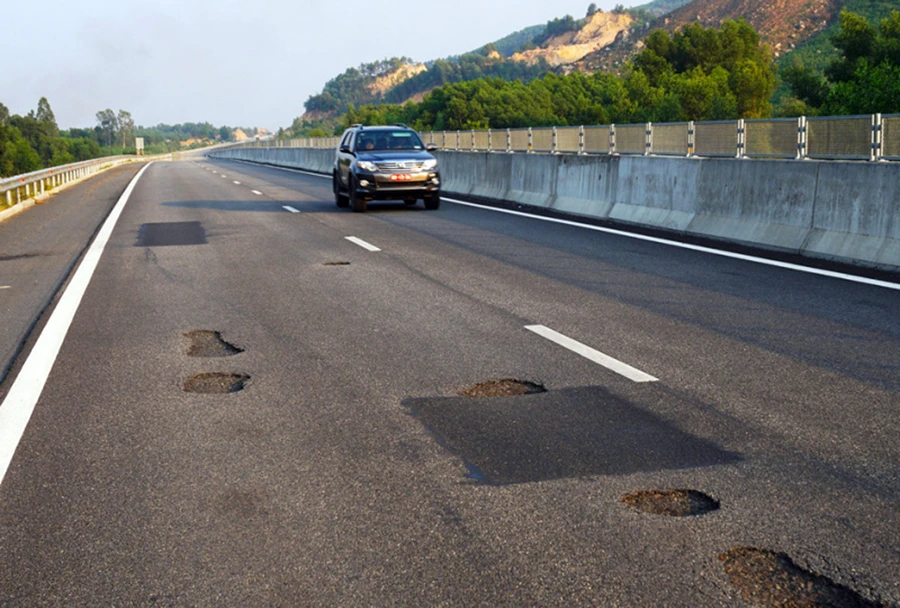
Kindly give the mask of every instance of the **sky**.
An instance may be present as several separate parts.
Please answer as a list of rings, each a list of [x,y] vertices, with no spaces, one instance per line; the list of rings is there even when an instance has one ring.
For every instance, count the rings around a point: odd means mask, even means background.
[[[303,104],[309,96],[320,92],[327,81],[353,66],[396,56],[427,61],[471,51],[521,29],[569,14],[584,17],[589,0],[460,0],[402,1],[318,0],[52,0],[3,0],[3,23],[24,25],[0,37],[0,101],[15,115],[35,110],[40,97],[47,97],[61,129],[96,126],[96,112],[106,109],[130,111],[137,125],[152,126],[161,123],[209,122],[216,126],[285,128],[304,111]],[[646,1],[595,0],[601,10],[642,4]]]

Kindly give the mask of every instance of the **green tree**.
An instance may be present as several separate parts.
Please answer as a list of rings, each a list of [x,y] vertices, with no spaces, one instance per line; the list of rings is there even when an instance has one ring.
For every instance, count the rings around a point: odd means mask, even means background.
[[[55,116],[46,97],[41,97],[38,103],[36,114],[37,121],[43,125],[45,133],[50,137],[57,137],[59,134],[59,130]]]

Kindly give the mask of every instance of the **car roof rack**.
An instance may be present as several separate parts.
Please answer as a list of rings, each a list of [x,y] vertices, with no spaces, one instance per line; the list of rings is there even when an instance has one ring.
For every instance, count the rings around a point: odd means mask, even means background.
[[[358,128],[363,129],[364,127],[364,125],[360,123],[356,123],[356,124],[351,125],[351,128]]]
[[[395,123],[391,126],[395,126],[409,129],[408,125],[407,125],[403,123]]]

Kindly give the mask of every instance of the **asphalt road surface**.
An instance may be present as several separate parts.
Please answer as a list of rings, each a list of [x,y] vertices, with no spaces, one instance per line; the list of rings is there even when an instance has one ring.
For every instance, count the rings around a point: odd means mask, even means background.
[[[98,260],[94,271],[57,356],[51,358],[36,347],[78,280],[64,281],[139,168],[128,166],[81,184],[0,225],[0,362],[10,370],[0,387],[5,409],[30,356],[55,361],[0,487],[0,606],[774,606],[766,591],[743,586],[719,557],[737,547],[776,551],[870,605],[900,606],[900,292],[450,202],[437,211],[377,202],[364,215],[337,208],[325,177],[201,158],[152,164],[141,173]],[[706,514],[678,518],[638,511],[621,499],[639,490],[703,491],[721,506]],[[498,379],[528,381],[546,391],[522,396],[459,396],[477,384]],[[225,394],[187,392],[188,380],[210,372],[228,374],[243,390]],[[235,349],[204,342],[197,331],[216,332]]]

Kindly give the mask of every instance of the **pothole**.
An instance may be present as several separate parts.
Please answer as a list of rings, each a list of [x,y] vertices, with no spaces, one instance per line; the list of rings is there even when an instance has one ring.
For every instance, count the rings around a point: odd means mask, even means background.
[[[243,350],[224,340],[219,331],[203,330],[195,330],[185,334],[192,342],[188,352],[188,356],[195,357],[223,357],[232,356],[243,352]]]
[[[202,373],[194,376],[187,381],[184,386],[184,391],[189,392],[207,394],[221,394],[238,392],[244,389],[246,382],[250,379],[250,375],[242,374],[214,372],[212,373]]]
[[[721,505],[718,501],[704,493],[694,490],[677,489],[679,490],[658,491],[654,490],[641,491],[623,496],[620,500],[630,507],[642,512],[660,515],[679,517],[703,515],[718,509]]]
[[[826,606],[832,608],[877,608],[878,604],[868,601],[852,590],[836,583],[826,577],[806,570],[797,565],[786,554],[750,547],[734,548],[719,556],[733,585],[739,588],[745,599],[762,607],[803,607]]]
[[[459,393],[459,396],[468,397],[492,397],[515,396],[547,392],[544,386],[540,384],[516,379],[506,378],[508,379],[490,380],[477,384]]]
[[[330,262],[326,262],[322,264],[325,266],[347,266],[351,264],[350,262],[344,261],[332,261]]]

